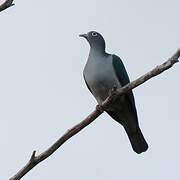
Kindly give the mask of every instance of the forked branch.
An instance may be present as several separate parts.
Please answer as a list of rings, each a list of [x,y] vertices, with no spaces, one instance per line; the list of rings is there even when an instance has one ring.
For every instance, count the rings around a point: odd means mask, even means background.
[[[100,115],[104,112],[97,110],[99,109],[95,109],[93,112],[82,121],[70,129],[53,144],[48,149],[37,156],[35,156],[36,151],[33,151],[32,155],[31,155],[30,159],[24,167],[11,178],[9,179],[12,180],[18,180],[20,179],[28,172],[39,163],[47,158],[53,153],[64,143],[74,135],[76,134],[92,122]],[[135,80],[123,87],[119,89],[117,89],[117,93],[114,95],[109,96],[104,102],[102,106],[103,108],[104,109],[110,106],[111,106],[112,101],[113,99],[126,93],[132,89],[140,85],[146,81],[157,75],[170,68],[177,62],[178,62],[178,58],[180,57],[180,49],[178,49],[176,53],[170,58],[165,62],[139,78]]]

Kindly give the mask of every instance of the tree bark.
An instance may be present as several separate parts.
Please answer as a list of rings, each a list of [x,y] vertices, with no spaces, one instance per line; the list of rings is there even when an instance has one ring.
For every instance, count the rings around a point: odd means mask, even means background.
[[[33,152],[29,160],[25,166],[13,176],[10,180],[18,180],[20,179],[34,167],[39,163],[47,158],[52,154],[64,143],[69,139],[80,131],[92,122],[99,116],[103,113],[103,109],[105,109],[110,106],[116,98],[126,93],[136,87],[142,84],[153,77],[172,67],[177,61],[178,63],[178,59],[180,56],[180,49],[178,49],[174,55],[165,62],[162,64],[158,66],[144,75],[133,81],[121,88],[116,90],[111,96],[107,97],[107,98],[102,105],[102,111],[97,108],[88,116],[82,121],[70,129],[62,136],[52,145],[46,150],[37,156],[35,155],[36,151],[33,151]]]
[[[10,7],[16,5],[12,2],[15,0],[6,0],[5,2],[0,5],[0,12]]]

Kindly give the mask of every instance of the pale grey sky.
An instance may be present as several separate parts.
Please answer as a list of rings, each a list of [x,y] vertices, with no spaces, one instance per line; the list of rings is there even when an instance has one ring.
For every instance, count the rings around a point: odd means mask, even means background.
[[[43,151],[68,129],[83,119],[94,109],[96,102],[94,98],[87,89],[83,79],[82,72],[88,56],[89,46],[85,40],[79,38],[78,34],[94,30],[102,33],[106,41],[107,51],[121,57],[132,81],[142,75],[167,59],[180,47],[180,25],[179,21],[180,15],[180,0],[169,1],[157,0],[148,1],[138,0],[134,1],[104,0],[93,0],[89,1],[81,0],[74,1],[70,0],[62,1],[32,0],[30,1],[15,1],[16,5],[0,13],[1,30],[0,28],[1,40],[0,47],[1,51],[0,70],[0,114],[1,124],[0,128],[1,146],[0,155],[1,153],[0,179],[7,179],[16,173],[28,160],[33,150],[39,153]],[[139,156],[133,152],[128,139],[123,128],[106,114],[101,115],[97,120],[67,142],[54,154],[36,167],[22,179],[28,180],[70,179],[85,180],[105,180],[114,179],[137,180],[168,179],[179,180],[180,146],[179,142],[180,132],[179,110],[180,90],[179,80],[180,74],[178,63],[173,68],[144,84],[134,90],[140,126],[149,145],[149,150]]]

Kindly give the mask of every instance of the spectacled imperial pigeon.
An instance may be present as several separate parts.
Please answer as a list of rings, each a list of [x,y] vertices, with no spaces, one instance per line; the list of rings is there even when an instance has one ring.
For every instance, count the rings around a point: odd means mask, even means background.
[[[112,91],[113,87],[120,88],[124,86],[130,82],[128,75],[121,59],[117,56],[113,54],[109,54],[105,52],[105,41],[101,34],[95,31],[91,31],[86,34],[81,34],[80,37],[84,37],[90,44],[90,50],[88,60],[85,66],[83,73],[84,79],[88,88],[95,98],[100,106],[100,108],[104,100],[108,97],[110,92]],[[139,127],[137,114],[134,97],[132,90],[126,94],[116,99],[110,107],[105,110],[112,118],[123,126],[127,134],[133,149],[137,154],[144,152],[148,149],[148,144],[147,144]]]

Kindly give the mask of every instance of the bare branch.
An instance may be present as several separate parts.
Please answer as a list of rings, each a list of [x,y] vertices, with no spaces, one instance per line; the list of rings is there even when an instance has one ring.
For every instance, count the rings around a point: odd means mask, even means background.
[[[34,150],[31,156],[30,161],[34,161],[35,157],[36,150],[35,152]]]
[[[10,7],[16,5],[12,2],[15,0],[7,0],[2,4],[0,6],[0,12]]]
[[[80,131],[92,122],[99,116],[104,112],[97,109],[96,109],[87,117],[82,121],[70,129],[62,136],[51,146],[45,151],[37,156],[35,156],[36,151],[33,152],[29,161],[17,174],[13,176],[10,180],[18,180],[20,179],[28,172],[39,163],[47,158],[53,153],[64,143],[69,139]],[[105,108],[109,107],[114,99],[126,93],[132,89],[140,85],[151,78],[157,75],[170,68],[177,62],[178,62],[178,58],[180,57],[180,49],[178,49],[176,53],[170,58],[165,62],[139,78],[138,79],[133,81],[125,86],[119,89],[117,89],[117,93],[114,95],[109,96],[104,102],[102,106],[104,108]]]

